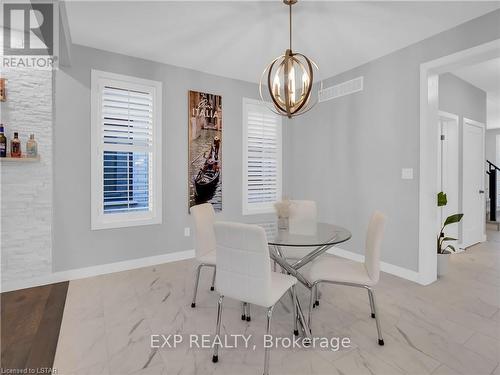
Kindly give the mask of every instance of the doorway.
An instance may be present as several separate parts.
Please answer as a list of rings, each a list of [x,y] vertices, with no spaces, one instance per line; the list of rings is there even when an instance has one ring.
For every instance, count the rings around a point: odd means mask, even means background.
[[[438,168],[440,189],[437,189],[447,194],[447,206],[442,206],[439,210],[439,223],[443,223],[447,217],[456,213],[460,212],[461,204],[460,178],[459,153],[460,146],[459,125],[459,116],[443,111],[439,111],[438,134]],[[459,240],[448,243],[454,246],[457,250],[460,246],[461,234],[459,230],[459,225],[453,224],[447,230],[448,237],[456,238]]]
[[[439,121],[439,75],[454,69],[500,57],[500,38],[487,43],[421,64],[420,69],[420,131],[419,204],[419,284],[427,285],[437,280],[436,229],[439,225],[438,221],[440,217],[436,201],[436,195],[440,188],[438,161],[439,142],[436,136],[436,125]],[[483,179],[484,164],[483,159],[480,170]]]

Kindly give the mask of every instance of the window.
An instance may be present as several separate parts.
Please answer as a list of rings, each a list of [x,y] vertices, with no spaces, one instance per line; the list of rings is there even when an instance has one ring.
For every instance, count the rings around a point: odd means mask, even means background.
[[[162,86],[160,82],[152,81],[110,73],[92,70],[91,94],[92,112],[92,151],[91,155],[92,177],[92,213],[91,218],[92,229],[112,228],[161,223],[162,218],[161,185],[161,120]]]
[[[245,98],[243,102],[243,214],[269,213],[274,212],[274,203],[281,199],[282,187],[282,161],[281,116],[273,113],[264,102]]]

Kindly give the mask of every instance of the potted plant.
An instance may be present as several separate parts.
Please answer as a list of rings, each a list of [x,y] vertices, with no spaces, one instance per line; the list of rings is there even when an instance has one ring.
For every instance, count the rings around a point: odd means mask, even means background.
[[[437,272],[438,276],[442,276],[446,274],[448,269],[449,257],[451,253],[456,251],[455,247],[450,244],[447,244],[447,242],[456,240],[457,238],[447,237],[444,232],[445,227],[451,224],[457,223],[461,221],[463,214],[455,214],[447,217],[443,224],[443,225],[437,238]],[[446,206],[447,202],[447,195],[443,192],[439,192],[437,196],[437,203],[438,207]]]
[[[291,202],[286,198],[274,204],[274,205],[278,218],[278,229],[288,229],[288,222],[290,206]]]

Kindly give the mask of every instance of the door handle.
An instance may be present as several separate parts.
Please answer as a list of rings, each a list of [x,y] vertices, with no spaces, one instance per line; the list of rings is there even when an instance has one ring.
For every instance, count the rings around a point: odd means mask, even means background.
[[[486,192],[483,190],[479,190],[479,194],[483,194]]]

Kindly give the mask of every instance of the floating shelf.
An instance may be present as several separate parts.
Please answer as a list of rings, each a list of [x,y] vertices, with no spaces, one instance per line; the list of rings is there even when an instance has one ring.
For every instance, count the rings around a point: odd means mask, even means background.
[[[35,162],[40,161],[40,156],[34,157],[24,157],[26,156],[20,157],[13,157],[7,156],[9,157],[2,157],[1,156],[0,161],[5,162]]]

